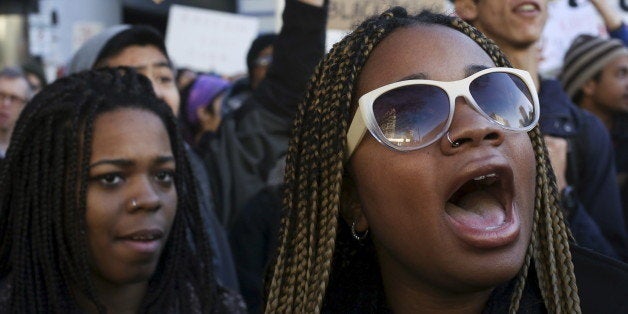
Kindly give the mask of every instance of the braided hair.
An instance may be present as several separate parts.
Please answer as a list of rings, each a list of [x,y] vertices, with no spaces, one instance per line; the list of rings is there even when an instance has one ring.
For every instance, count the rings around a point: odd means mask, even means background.
[[[346,156],[346,136],[350,120],[357,108],[354,91],[357,80],[369,56],[378,43],[396,29],[419,24],[434,24],[447,26],[463,33],[475,41],[491,58],[496,66],[511,67],[510,63],[496,45],[473,27],[458,18],[424,11],[417,15],[409,15],[404,8],[394,7],[378,16],[369,18],[333,47],[316,69],[304,99],[299,108],[287,157],[284,204],[285,211],[281,226],[279,245],[274,267],[268,275],[266,312],[272,313],[336,311],[377,312],[387,307],[373,244],[360,244],[352,239],[347,224],[339,218],[339,208],[346,206],[346,186],[352,184],[344,165]],[[536,171],[536,193],[532,235],[522,268],[516,278],[510,304],[510,313],[517,313],[530,268],[536,269],[539,289],[547,309],[550,313],[580,313],[579,300],[568,241],[570,236],[558,205],[555,178],[550,166],[547,150],[538,127],[528,133],[535,153]]]
[[[44,89],[26,106],[16,125],[7,155],[0,172],[0,307],[9,312],[78,312],[79,308],[72,292],[80,291],[101,312],[107,312],[105,305],[100,302],[90,275],[85,217],[88,171],[95,119],[101,114],[122,108],[134,108],[154,113],[163,122],[168,134],[176,165],[174,177],[178,197],[177,210],[171,230],[155,272],[149,280],[147,292],[141,304],[140,312],[223,312],[218,301],[218,288],[213,277],[211,252],[207,236],[202,228],[201,219],[189,166],[182,141],[178,134],[176,120],[170,108],[154,94],[150,81],[130,68],[116,68],[84,72],[60,79]]]

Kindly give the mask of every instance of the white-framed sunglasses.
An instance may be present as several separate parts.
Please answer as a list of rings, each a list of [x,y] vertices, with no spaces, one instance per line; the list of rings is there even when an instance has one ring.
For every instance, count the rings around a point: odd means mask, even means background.
[[[392,149],[400,151],[412,151],[428,146],[442,137],[449,129],[455,109],[455,99],[461,95],[476,111],[490,122],[508,130],[520,132],[528,132],[537,124],[539,117],[539,100],[534,83],[528,71],[510,68],[496,67],[482,70],[461,80],[448,82],[418,79],[400,81],[383,86],[364,94],[358,101],[358,109],[350,125],[347,135],[347,149],[346,160],[350,157],[368,129],[375,139]]]

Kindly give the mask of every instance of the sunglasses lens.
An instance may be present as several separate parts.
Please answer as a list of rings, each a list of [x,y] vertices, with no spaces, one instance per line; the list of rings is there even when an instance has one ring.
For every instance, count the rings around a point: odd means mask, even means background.
[[[523,129],[530,126],[533,122],[536,114],[533,103],[532,92],[524,81],[514,74],[494,72],[480,76],[471,82],[469,89],[472,96],[480,108],[491,118],[496,122],[507,128],[514,129]]]
[[[435,86],[425,85],[408,85],[391,90],[379,96],[373,103],[373,111],[375,119],[384,137],[391,143],[399,147],[420,147],[439,136],[446,124],[449,114],[449,99],[445,91]]]

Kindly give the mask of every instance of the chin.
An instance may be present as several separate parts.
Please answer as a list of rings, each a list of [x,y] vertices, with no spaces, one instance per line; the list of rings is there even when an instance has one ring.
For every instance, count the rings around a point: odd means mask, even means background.
[[[524,255],[522,256],[509,259],[503,259],[498,261],[494,260],[490,263],[472,266],[463,272],[458,279],[458,284],[454,286],[458,293],[480,291],[494,288],[509,281],[517,276],[524,262]]]
[[[477,265],[483,269],[476,273],[475,279],[489,286],[493,287],[508,281],[515,277],[521,269],[524,263],[527,245],[518,243],[510,252],[506,252],[488,257],[490,261],[483,265]]]

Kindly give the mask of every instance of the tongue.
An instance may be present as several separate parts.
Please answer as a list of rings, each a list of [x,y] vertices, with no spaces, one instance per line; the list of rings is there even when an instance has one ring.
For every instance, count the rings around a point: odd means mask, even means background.
[[[505,212],[500,202],[492,195],[485,191],[479,190],[470,193],[464,196],[457,202],[457,206],[451,206],[448,212],[450,216],[459,222],[472,228],[477,229],[489,230],[497,227],[503,224],[505,220]]]

